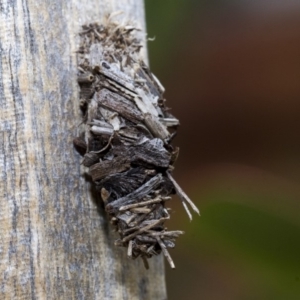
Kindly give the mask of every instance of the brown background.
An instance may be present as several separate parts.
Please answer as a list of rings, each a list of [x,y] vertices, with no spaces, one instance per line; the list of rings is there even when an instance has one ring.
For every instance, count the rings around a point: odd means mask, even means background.
[[[152,70],[166,87],[167,104],[181,121],[181,127],[174,143],[180,146],[181,152],[176,166],[175,177],[201,210],[201,218],[195,217],[191,224],[178,201],[172,201],[173,214],[168,229],[183,229],[187,234],[178,240],[177,247],[172,252],[177,267],[175,271],[168,270],[167,279],[169,299],[300,299],[300,186],[300,144],[299,140],[300,118],[300,2],[279,0],[241,1],[170,1],[146,0],[148,34],[157,38],[154,42],[149,42],[150,62]]]

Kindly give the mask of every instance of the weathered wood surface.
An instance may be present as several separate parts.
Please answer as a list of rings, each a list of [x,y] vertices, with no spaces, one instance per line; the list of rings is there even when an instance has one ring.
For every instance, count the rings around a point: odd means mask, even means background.
[[[76,51],[79,38],[77,34],[81,25],[87,22],[99,21],[105,13],[122,10],[145,31],[143,2],[139,0],[90,0],[82,1],[2,0],[0,4],[0,191],[1,198],[0,207],[0,299],[166,299],[166,294],[162,256],[150,260],[150,270],[145,270],[142,261],[129,261],[125,251],[114,246],[115,234],[111,230],[104,212],[97,213],[91,190],[87,184],[80,156],[73,150],[72,139],[76,136],[81,118],[78,106],[78,88],[76,74]]]

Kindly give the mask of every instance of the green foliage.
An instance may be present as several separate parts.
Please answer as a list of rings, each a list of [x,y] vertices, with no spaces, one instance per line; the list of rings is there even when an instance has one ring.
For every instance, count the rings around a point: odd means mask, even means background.
[[[149,39],[155,37],[155,42],[148,42],[148,46],[151,68],[154,73],[163,74],[167,67],[172,61],[172,54],[175,52],[171,50],[176,48],[182,40],[178,38],[183,31],[181,27],[185,27],[184,21],[188,15],[188,9],[190,5],[190,1],[171,1],[149,0],[145,1],[146,10],[147,30]]]
[[[264,295],[264,299],[300,299],[300,227],[287,220],[266,211],[261,210],[241,204],[226,202],[215,202],[202,210],[202,217],[197,219],[192,223],[193,231],[189,234],[191,243],[196,245],[192,249],[201,249],[205,243],[208,250],[215,251],[217,248],[221,260],[225,260],[229,259],[235,266],[236,272],[239,273],[239,265],[245,271],[237,276],[243,276],[244,281],[254,286],[261,286],[258,290],[253,289],[253,294],[249,299],[263,299],[258,297]]]

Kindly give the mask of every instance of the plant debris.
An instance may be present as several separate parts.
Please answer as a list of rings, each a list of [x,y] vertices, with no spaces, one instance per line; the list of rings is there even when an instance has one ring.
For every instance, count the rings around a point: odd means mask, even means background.
[[[83,165],[89,168],[89,173],[99,192],[104,203],[105,209],[120,237],[114,242],[118,246],[127,247],[127,254],[131,258],[141,257],[148,269],[147,259],[162,252],[173,269],[175,266],[167,248],[174,248],[176,238],[184,232],[180,231],[168,231],[165,227],[165,221],[170,218],[169,211],[165,203],[171,199],[171,195],[177,193],[190,219],[192,218],[188,205],[199,215],[198,209],[182,190],[173,178],[171,174],[173,167],[178,155],[179,149],[170,144],[176,133],[179,122],[169,111],[165,105],[164,88],[142,60],[140,55],[141,43],[136,33],[139,30],[132,25],[113,22],[113,14],[106,17],[102,24],[95,23],[83,26],[80,35],[81,42],[78,52],[78,82],[80,86],[80,104],[83,114],[83,122],[85,126],[83,136],[73,140],[76,148],[83,157]]]

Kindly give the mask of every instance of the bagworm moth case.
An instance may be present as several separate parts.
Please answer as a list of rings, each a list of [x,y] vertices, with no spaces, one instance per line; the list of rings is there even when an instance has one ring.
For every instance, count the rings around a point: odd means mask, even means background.
[[[192,218],[188,205],[199,214],[198,209],[182,190],[173,178],[171,172],[178,155],[179,149],[170,144],[176,132],[179,122],[169,111],[165,105],[164,88],[142,60],[140,54],[141,44],[135,33],[137,29],[133,25],[114,23],[109,15],[101,24],[93,24],[85,25],[80,33],[81,43],[78,53],[78,82],[80,86],[80,100],[84,118],[84,138],[75,138],[74,143],[76,148],[83,156],[83,165],[89,168],[89,173],[104,203],[105,209],[110,218],[111,222],[119,234],[119,238],[114,243],[119,246],[127,247],[128,256],[132,258],[141,257],[148,268],[147,258],[163,252],[171,267],[175,267],[167,248],[175,247],[175,240],[183,231],[169,231],[165,229],[165,221],[170,218],[166,202],[171,199],[170,195],[177,193],[190,218]]]

